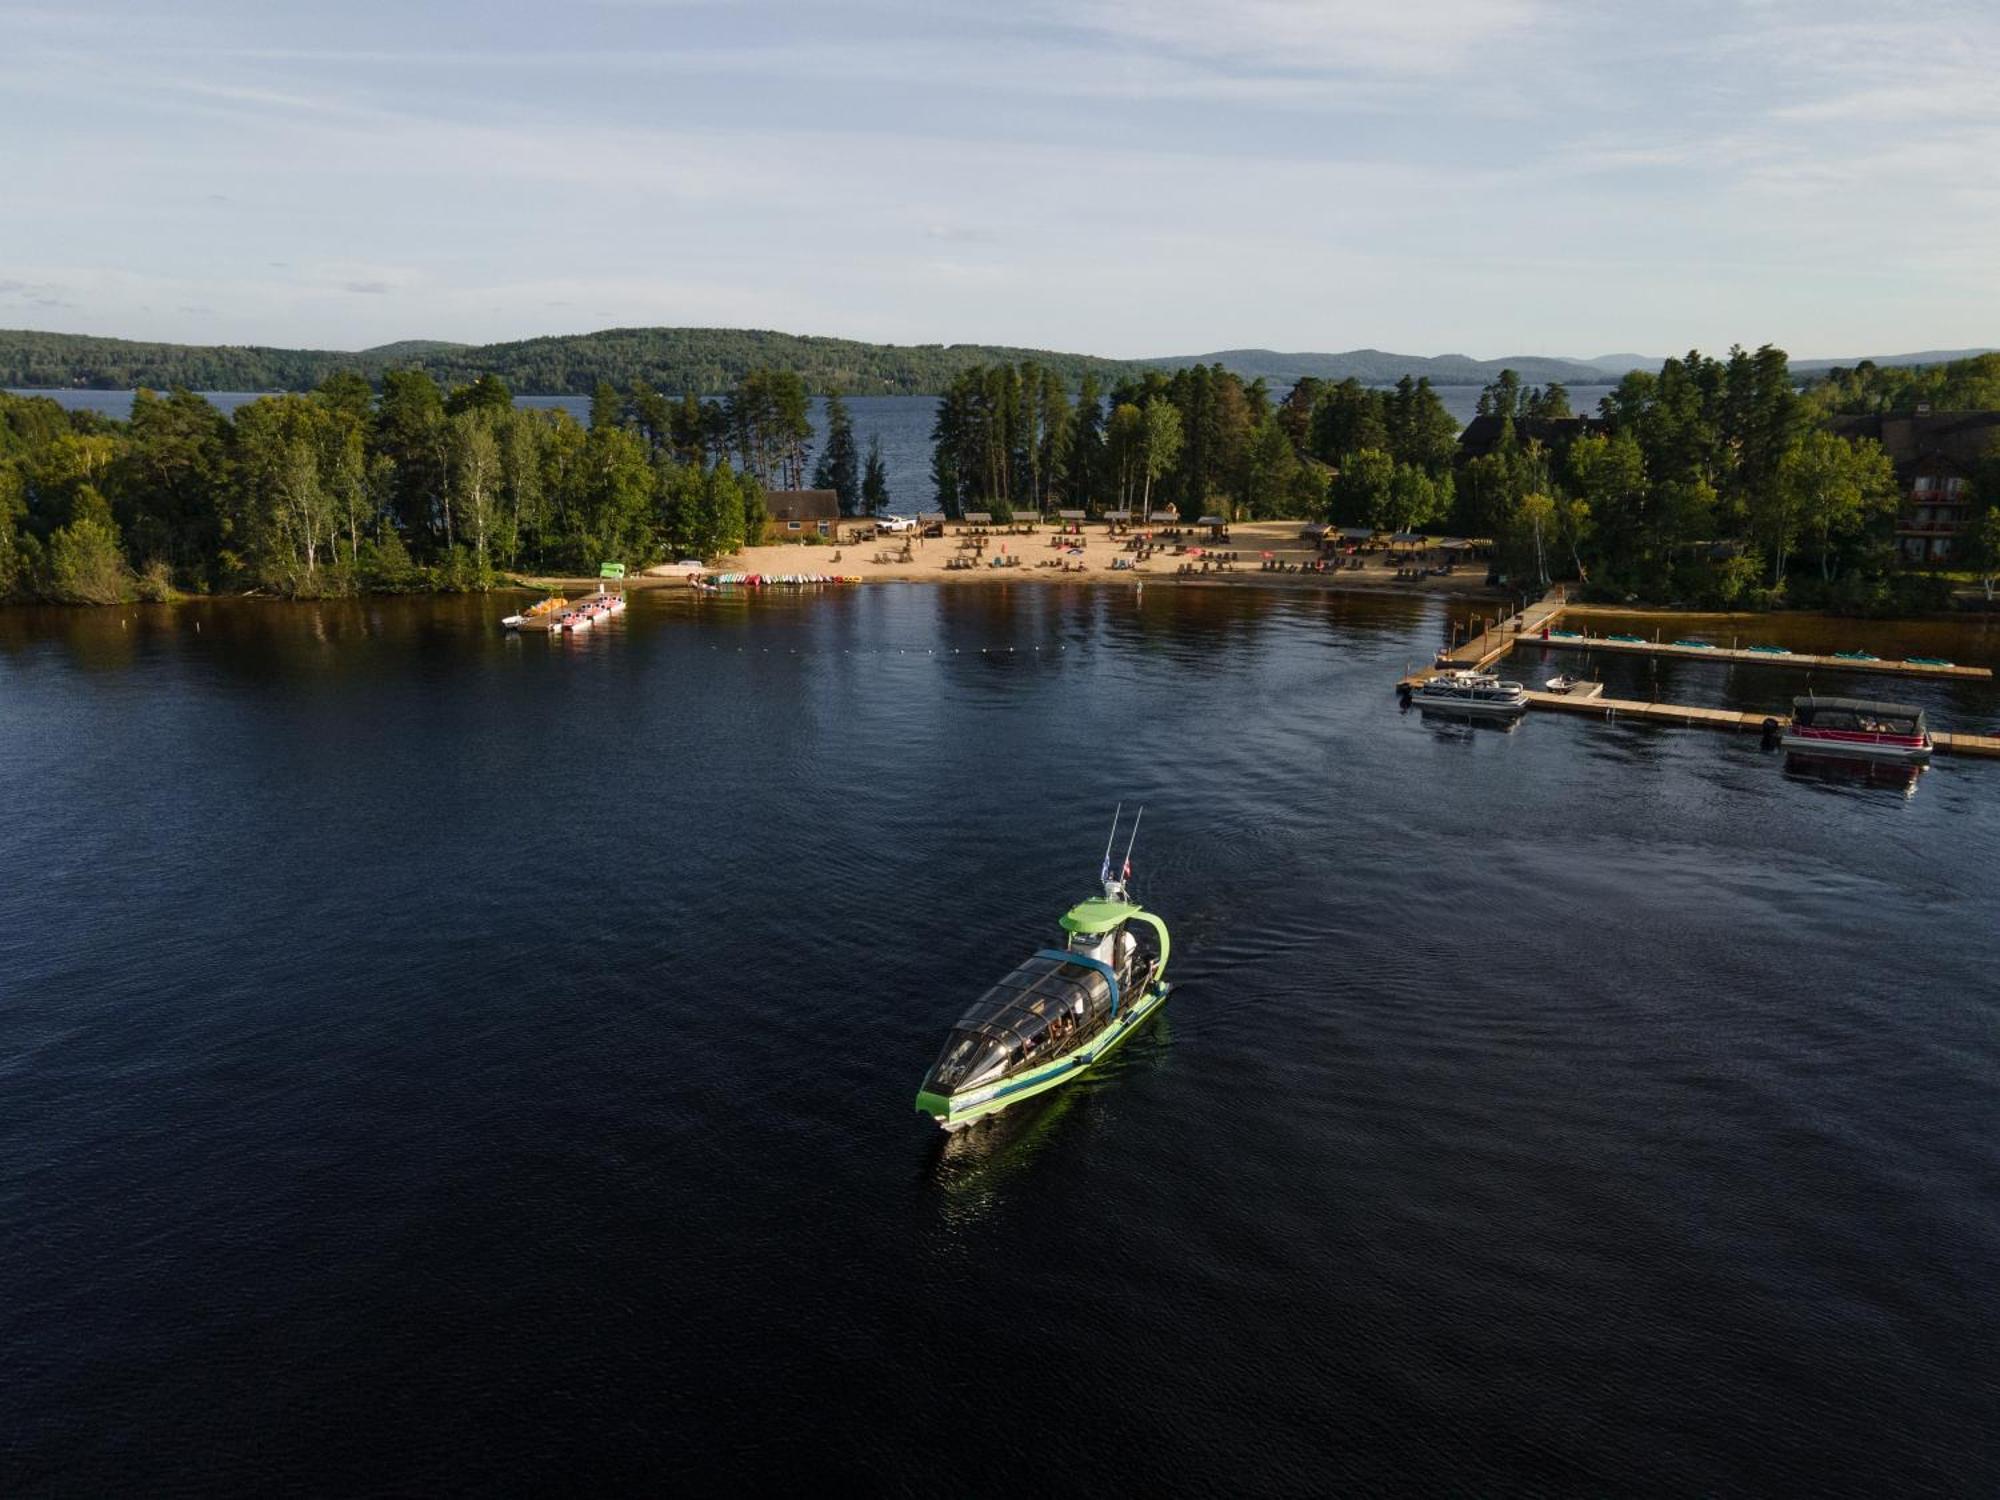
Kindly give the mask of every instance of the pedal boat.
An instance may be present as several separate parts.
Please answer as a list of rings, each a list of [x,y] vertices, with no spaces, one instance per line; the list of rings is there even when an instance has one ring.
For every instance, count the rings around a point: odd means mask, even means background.
[[[1171,988],[1164,977],[1171,944],[1164,921],[1128,899],[1121,881],[1106,880],[1104,896],[1078,903],[1060,919],[1065,946],[1040,950],[995,985],[963,1014],[919,1090],[914,1106],[949,1133],[1075,1079],[1128,1040],[1165,1001]],[[1157,942],[1157,953],[1143,953],[1131,925],[1150,926]]]

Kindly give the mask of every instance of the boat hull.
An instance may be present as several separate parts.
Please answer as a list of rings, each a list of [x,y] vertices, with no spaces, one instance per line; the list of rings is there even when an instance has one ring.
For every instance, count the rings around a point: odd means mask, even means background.
[[[1892,764],[1925,764],[1931,760],[1933,747],[1928,737],[1894,737],[1872,738],[1837,732],[1814,733],[1789,730],[1780,737],[1779,746],[1786,752],[1809,755],[1866,760]]]
[[[1414,703],[1421,711],[1452,715],[1464,715],[1492,718],[1518,718],[1526,713],[1527,701],[1487,700],[1456,698],[1427,697],[1420,691],[1414,695]]]
[[[1118,1048],[1164,1004],[1173,986],[1161,980],[1149,986],[1134,1006],[1116,1022],[1074,1050],[1026,1072],[992,1085],[949,1096],[921,1090],[916,1099],[916,1110],[932,1116],[945,1132],[957,1131],[1009,1107],[1072,1081]]]

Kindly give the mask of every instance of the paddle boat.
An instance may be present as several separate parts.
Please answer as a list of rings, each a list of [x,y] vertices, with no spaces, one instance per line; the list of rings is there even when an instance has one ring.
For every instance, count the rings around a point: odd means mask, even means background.
[[[1131,852],[1139,821],[1136,817],[1124,860],[1115,876],[1110,861],[1122,808],[1115,818],[1100,876],[1102,894],[1076,904],[1060,918],[1061,944],[1037,950],[972,1004],[960,1018],[917,1092],[915,1107],[949,1133],[957,1131],[1023,1101],[1072,1081],[1121,1046],[1163,1005],[1171,989],[1164,977],[1171,944],[1165,922],[1130,899]],[[1156,950],[1148,952],[1131,928],[1150,927]]]
[[[522,628],[530,621],[549,615],[565,606],[568,600],[561,596],[549,596],[517,614],[506,616],[501,622],[504,628],[518,630]]]

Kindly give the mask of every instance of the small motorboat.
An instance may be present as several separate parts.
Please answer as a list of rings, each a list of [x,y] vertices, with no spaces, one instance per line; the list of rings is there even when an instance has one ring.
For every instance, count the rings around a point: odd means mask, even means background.
[[[1570,674],[1560,674],[1545,680],[1544,689],[1550,693],[1567,695],[1583,680]]]
[[[519,631],[525,623],[526,616],[519,614],[503,617],[501,623],[505,629]]]

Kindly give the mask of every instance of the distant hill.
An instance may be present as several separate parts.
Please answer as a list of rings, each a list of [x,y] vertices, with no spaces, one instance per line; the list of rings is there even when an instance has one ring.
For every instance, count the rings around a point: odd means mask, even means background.
[[[817,392],[836,387],[849,394],[935,394],[960,372],[975,365],[1033,360],[1056,371],[1073,387],[1089,372],[1106,384],[1144,372],[1215,363],[1282,391],[1302,376],[1388,385],[1406,374],[1442,385],[1485,385],[1509,367],[1530,384],[1602,385],[1635,368],[1657,369],[1662,360],[1628,353],[1583,360],[1537,356],[1482,360],[1461,355],[1415,356],[1369,349],[1324,353],[1240,349],[1146,360],[1113,360],[1080,354],[978,344],[893,345],[768,331],[695,328],[626,328],[484,345],[413,339],[357,351],[168,344],[20,330],[0,332],[0,387],[125,389],[177,385],[212,391],[307,390],[336,370],[356,370],[376,382],[387,369],[423,369],[446,385],[496,373],[522,395],[588,394],[600,379],[624,388],[641,379],[668,395],[720,393],[752,368],[796,369]],[[1874,357],[1878,366],[1937,364],[1986,351],[1961,350]],[[1794,361],[1793,370],[1809,375],[1857,360]]]
[[[1992,348],[1981,347],[1955,350],[1936,350],[1894,355],[1862,356],[1838,359],[1791,360],[1790,368],[1797,373],[1820,373],[1835,368],[1852,368],[1865,360],[1879,367],[1917,367],[1944,364],[1995,352]]]
[[[413,359],[419,356],[441,354],[467,349],[468,345],[448,341],[409,339],[372,347],[358,352],[365,357],[389,361]]]
[[[1796,374],[1818,374],[1834,368],[1852,368],[1865,360],[1879,367],[1918,367],[1943,364],[1996,351],[1984,348],[1956,350],[1936,350],[1902,354],[1789,360],[1789,368]],[[1635,369],[1657,371],[1665,361],[1662,357],[1633,354],[1611,354],[1577,361],[1602,371],[1606,377],[1614,380]]]
[[[1585,362],[1541,356],[1520,356],[1482,361],[1461,355],[1421,356],[1397,354],[1363,348],[1339,353],[1284,353],[1260,349],[1237,349],[1204,354],[1145,360],[1153,368],[1173,369],[1189,365],[1218,363],[1248,379],[1263,378],[1274,386],[1288,386],[1303,376],[1334,381],[1352,378],[1367,384],[1390,384],[1407,375],[1419,378],[1428,377],[1435,385],[1485,385],[1505,369],[1513,369],[1526,383],[1602,384],[1607,378],[1604,371]]]
[[[976,345],[890,345],[756,330],[638,327],[477,346],[412,339],[355,352],[244,346],[191,346],[28,331],[0,331],[0,387],[127,389],[142,386],[241,391],[310,389],[335,370],[355,370],[376,381],[389,369],[424,369],[444,384],[464,383],[488,373],[500,375],[518,395],[588,394],[600,379],[624,388],[642,379],[665,394],[713,394],[730,388],[744,372],[761,367],[797,370],[817,392],[836,387],[849,394],[929,394],[943,390],[952,377],[970,366],[1032,359],[1055,370],[1074,386],[1088,370],[1109,381],[1140,372],[1140,363],[1012,347]]]

